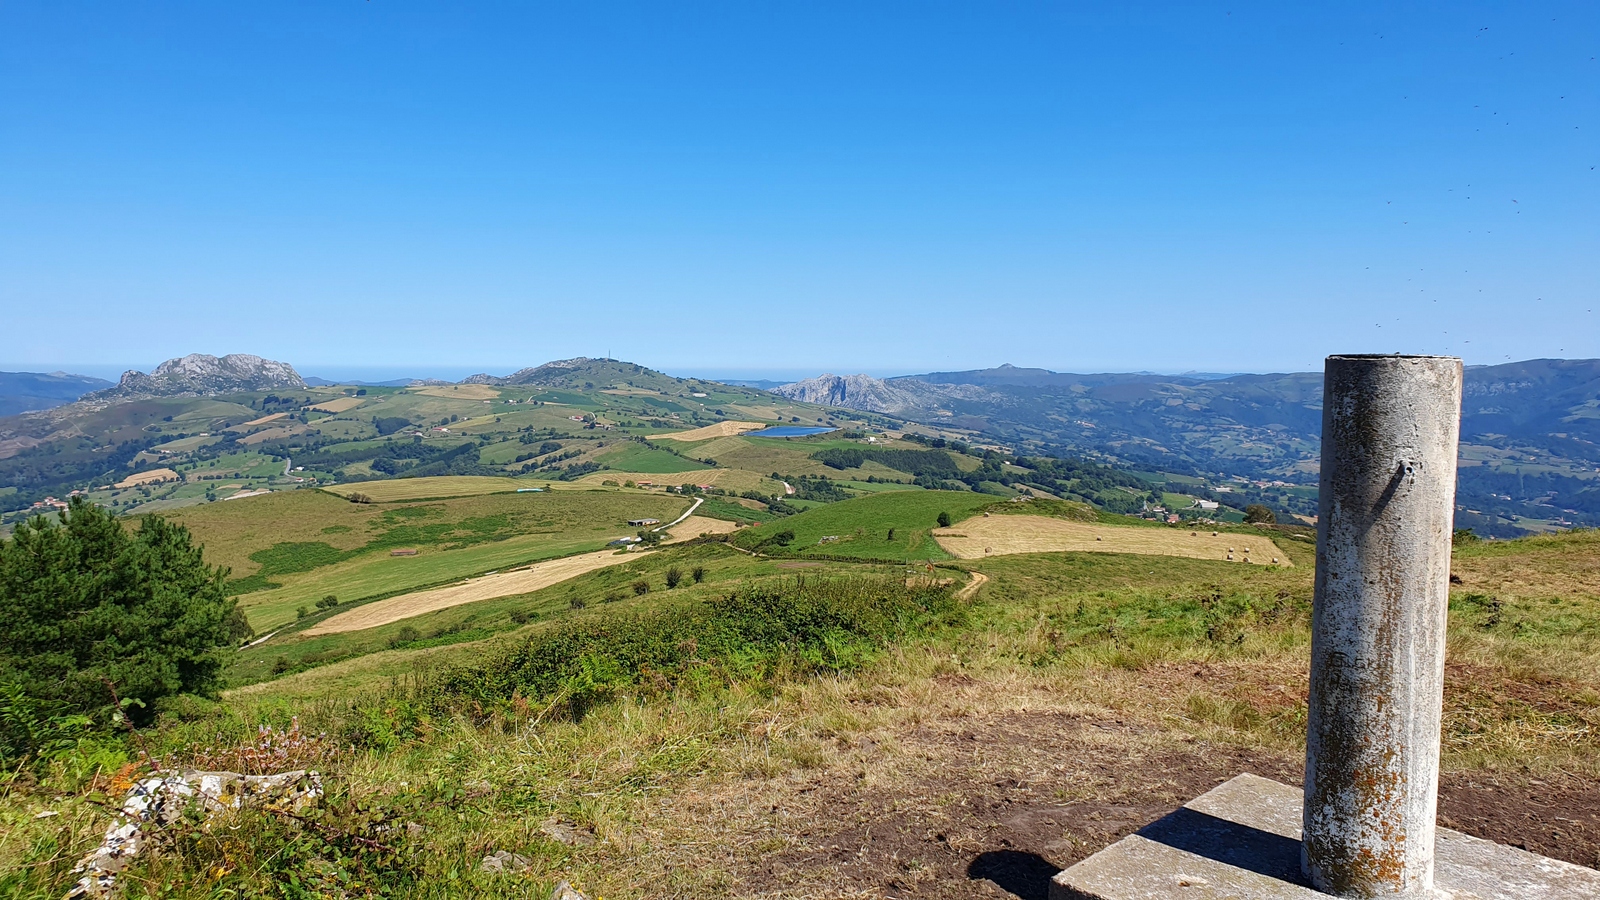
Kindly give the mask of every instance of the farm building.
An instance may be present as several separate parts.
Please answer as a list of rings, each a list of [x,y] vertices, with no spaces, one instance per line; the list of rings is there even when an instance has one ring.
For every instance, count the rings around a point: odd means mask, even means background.
[[[660,520],[656,518],[641,518],[629,520],[628,524],[635,527],[656,525],[660,523]]]

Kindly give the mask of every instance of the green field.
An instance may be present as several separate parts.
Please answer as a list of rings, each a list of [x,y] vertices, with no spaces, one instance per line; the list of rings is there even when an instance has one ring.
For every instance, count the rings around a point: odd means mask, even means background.
[[[809,553],[877,559],[946,559],[951,557],[929,537],[939,514],[946,511],[954,522],[964,519],[999,501],[994,497],[978,493],[942,491],[898,491],[881,493],[814,507],[802,513],[740,532],[735,540],[738,545],[752,550],[777,532],[793,531],[795,541],[781,552],[804,556]],[[835,537],[839,540],[820,544],[823,537]],[[895,533],[892,540],[887,536],[891,528]]]
[[[521,489],[546,486],[545,482],[537,479],[519,479],[508,477],[476,476],[437,476],[354,483],[327,487],[325,491],[347,497],[353,494],[362,494],[379,503],[471,496],[499,493],[514,493]]]
[[[668,599],[712,597],[750,579],[785,575],[782,560],[753,558],[716,543],[668,548],[631,557],[614,567],[591,572],[538,591],[475,602],[360,631],[304,637],[292,632],[241,652],[230,660],[226,678],[234,686],[253,685],[286,673],[317,669],[313,680],[290,678],[250,690],[247,695],[282,697],[307,692],[326,696],[325,672],[337,663],[345,685],[364,689],[381,685],[391,672],[380,659],[350,663],[353,658],[395,650],[428,651],[429,664],[471,661],[508,633],[525,633],[582,610],[623,610]],[[833,563],[806,571],[810,574],[883,574],[893,570],[880,567]],[[665,572],[675,567],[686,576],[676,589],[666,588]],[[642,580],[650,586],[648,594],[636,595],[632,584]],[[704,581],[696,585],[688,574],[700,567]]]
[[[414,590],[513,565],[598,549],[614,538],[632,533],[626,520],[645,516],[670,521],[687,508],[689,500],[680,496],[623,491],[574,489],[548,493],[486,494],[425,501],[356,504],[322,491],[282,492],[239,501],[187,508],[167,514],[191,529],[210,563],[231,568],[232,587],[258,633],[295,621],[297,609],[333,594],[342,604]],[[416,556],[390,556],[395,549],[416,549]]]
[[[656,449],[637,443],[631,442],[614,450],[608,448],[595,457],[595,461],[618,471],[645,474],[669,474],[708,469],[705,465],[664,450]]]

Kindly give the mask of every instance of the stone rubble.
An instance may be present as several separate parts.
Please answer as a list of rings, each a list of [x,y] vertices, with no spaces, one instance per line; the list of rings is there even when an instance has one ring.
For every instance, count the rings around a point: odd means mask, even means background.
[[[149,843],[159,839],[160,832],[180,820],[186,810],[197,803],[204,812],[206,825],[218,814],[245,806],[269,804],[298,814],[317,804],[323,793],[318,773],[299,770],[269,776],[248,776],[232,772],[190,771],[165,771],[134,783],[121,806],[120,814],[106,832],[103,843],[79,862],[73,872],[82,876],[66,896],[68,900],[109,897],[116,887],[116,877]]]

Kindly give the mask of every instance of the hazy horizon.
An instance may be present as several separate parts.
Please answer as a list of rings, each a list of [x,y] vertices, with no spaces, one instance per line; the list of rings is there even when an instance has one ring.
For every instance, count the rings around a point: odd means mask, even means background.
[[[791,383],[828,374],[841,376],[862,375],[883,379],[941,372],[973,371],[996,368],[1008,364],[1027,369],[1044,369],[1052,372],[1089,375],[1106,374],[1141,374],[1213,379],[1242,375],[1281,374],[1322,371],[1320,366],[1314,369],[1266,369],[1223,372],[1138,368],[1059,368],[1012,361],[954,367],[929,367],[906,369],[841,368],[812,370],[791,368],[735,369],[709,366],[658,367],[645,360],[629,359],[621,361],[638,364],[681,378],[698,378],[722,382],[747,381],[773,381]],[[475,374],[486,374],[502,377],[521,369],[568,357],[556,357],[549,360],[496,366],[402,365],[367,366],[300,364],[292,360],[279,360],[290,364],[302,377],[373,383],[406,378],[458,381]],[[133,370],[148,373],[162,361],[142,364],[46,364],[34,366],[0,361],[0,373],[31,373],[46,374],[55,372],[100,378],[114,382],[126,371]],[[1466,366],[1503,364],[1509,361],[1478,363],[1466,359]],[[1532,357],[1518,362],[1550,357]],[[1585,357],[1559,357],[1577,360]]]

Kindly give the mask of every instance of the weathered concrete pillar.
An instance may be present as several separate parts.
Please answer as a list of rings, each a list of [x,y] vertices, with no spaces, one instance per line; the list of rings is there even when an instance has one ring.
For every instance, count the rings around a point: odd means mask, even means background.
[[[1346,898],[1411,898],[1432,896],[1446,617],[1463,366],[1458,358],[1419,356],[1332,356],[1326,359],[1319,518],[1303,824],[1303,868],[1316,889]]]

